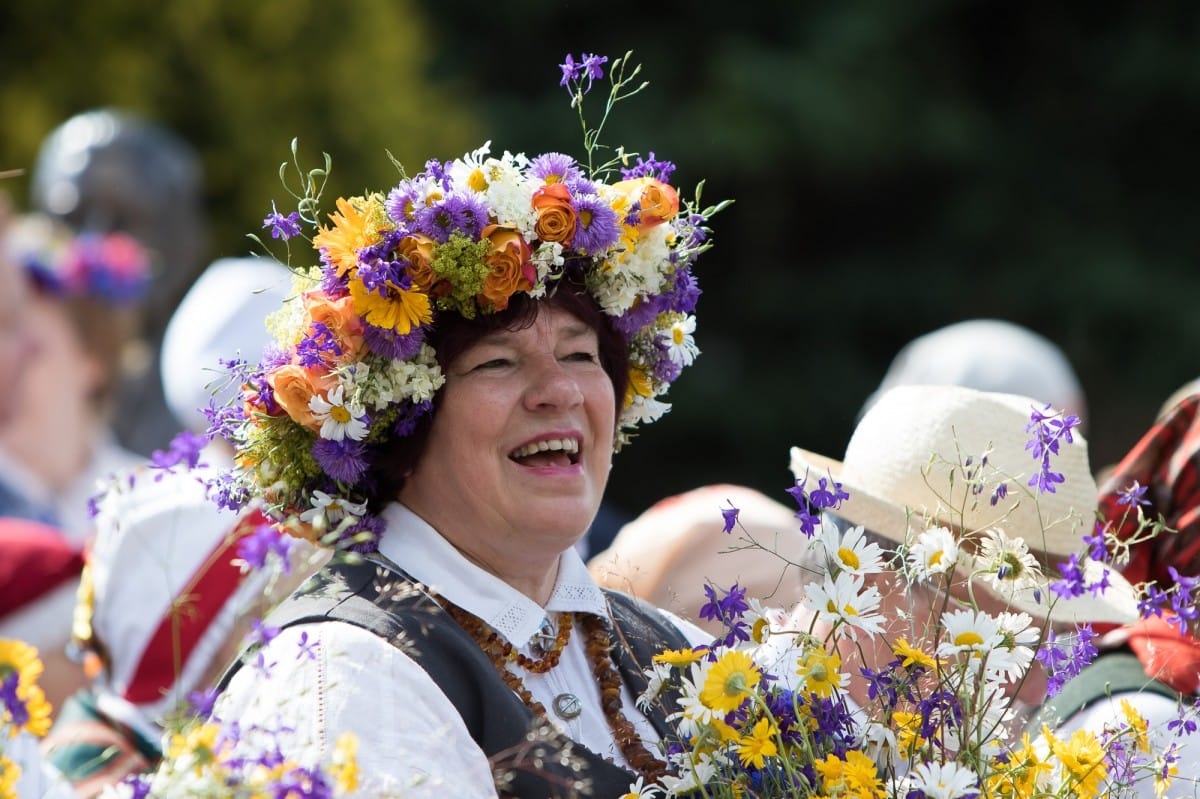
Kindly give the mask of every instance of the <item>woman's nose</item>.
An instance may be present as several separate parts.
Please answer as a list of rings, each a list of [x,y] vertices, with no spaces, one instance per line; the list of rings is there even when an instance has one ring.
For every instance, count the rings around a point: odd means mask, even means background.
[[[578,382],[563,366],[557,359],[550,358],[545,361],[540,361],[534,369],[529,388],[526,393],[526,403],[532,409],[546,407],[567,408],[582,404],[584,397]]]

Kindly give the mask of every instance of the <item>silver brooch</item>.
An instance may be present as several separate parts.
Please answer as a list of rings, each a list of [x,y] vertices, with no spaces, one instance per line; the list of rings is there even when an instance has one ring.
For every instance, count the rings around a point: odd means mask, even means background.
[[[557,716],[564,720],[569,721],[578,717],[582,711],[581,701],[574,695],[570,693],[563,693],[556,696],[553,701],[553,709]]]

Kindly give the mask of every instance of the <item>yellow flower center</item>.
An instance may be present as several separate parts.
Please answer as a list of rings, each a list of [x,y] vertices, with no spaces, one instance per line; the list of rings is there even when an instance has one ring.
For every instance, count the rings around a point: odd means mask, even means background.
[[[983,643],[982,637],[977,633],[973,631],[966,631],[955,636],[955,645],[960,646],[972,647],[977,646]]]
[[[944,552],[940,551],[932,553],[929,558],[928,563],[929,566],[936,566],[940,564],[942,560]]]
[[[843,547],[838,549],[838,559],[849,569],[856,569],[860,566],[860,561],[856,553],[851,549]]]
[[[351,420],[351,416],[348,410],[343,406],[338,405],[331,408],[330,415],[332,419],[340,424],[345,424]]]
[[[488,186],[487,180],[482,170],[477,168],[471,172],[467,180],[468,186],[475,191],[482,192],[486,190]]]
[[[686,336],[685,332],[678,326],[672,329],[672,337],[675,345],[680,346],[684,343]]]

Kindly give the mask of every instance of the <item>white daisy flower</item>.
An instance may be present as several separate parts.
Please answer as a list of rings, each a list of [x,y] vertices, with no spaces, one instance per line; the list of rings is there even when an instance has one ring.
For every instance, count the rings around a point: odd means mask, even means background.
[[[822,584],[810,583],[805,586],[806,594],[804,605],[830,623],[842,621],[852,629],[859,629],[869,634],[882,632],[882,618],[877,612],[881,597],[877,588],[873,586],[864,588],[864,579],[859,575],[843,572],[835,578],[827,575]]]
[[[672,362],[679,366],[683,367],[692,365],[700,351],[694,340],[696,325],[695,317],[690,315],[676,315],[676,320],[663,332],[663,337],[666,341],[668,355]]]
[[[911,790],[921,791],[928,799],[960,799],[970,794],[979,794],[979,778],[971,769],[953,762],[940,763],[936,762],[922,762],[914,767],[908,778]]]
[[[1023,538],[1011,538],[1001,529],[993,528],[984,531],[976,564],[976,573],[1000,594],[1005,595],[1022,590],[1039,588],[1043,584],[1041,567],[1029,550]]]
[[[951,611],[943,615],[941,621],[945,629],[945,638],[938,648],[938,654],[942,656],[950,656],[962,653],[969,653],[978,658],[985,658],[995,649],[1003,644],[1003,637],[997,619],[986,612],[969,609],[960,609]]]
[[[864,527],[860,525],[849,529],[842,535],[835,524],[822,523],[818,540],[823,548],[831,571],[842,571],[860,575],[878,573],[883,570],[883,551],[878,544],[866,541]]]
[[[331,526],[341,521],[348,516],[361,517],[366,511],[366,503],[354,503],[340,497],[332,496],[320,490],[314,490],[311,500],[312,507],[301,514],[301,520],[308,523],[319,525],[324,522],[326,526]]]
[[[936,525],[921,532],[909,548],[907,555],[908,564],[916,582],[927,582],[935,575],[951,573],[957,564],[960,552],[957,540],[948,528]]]
[[[363,405],[355,402],[346,402],[343,397],[344,387],[340,384],[326,393],[325,398],[316,393],[309,401],[308,405],[315,418],[321,422],[320,434],[322,438],[341,441],[348,437],[356,441],[362,440],[368,432]]]
[[[988,672],[1007,682],[1015,682],[1026,674],[1034,656],[1034,652],[1040,636],[1040,630],[1033,625],[1033,620],[1028,614],[1004,612],[997,615],[996,618],[1003,641],[989,654],[986,666]]]

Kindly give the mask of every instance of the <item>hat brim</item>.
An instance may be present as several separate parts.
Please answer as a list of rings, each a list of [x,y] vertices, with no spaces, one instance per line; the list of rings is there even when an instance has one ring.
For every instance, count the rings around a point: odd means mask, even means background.
[[[849,494],[833,512],[839,517],[855,525],[860,525],[873,532],[897,543],[905,543],[907,537],[909,511],[874,494],[865,486],[856,485],[844,477],[844,464],[840,461],[793,446],[791,450],[791,470],[798,480],[804,475],[809,475],[809,485],[815,485],[815,480],[828,475]]]

